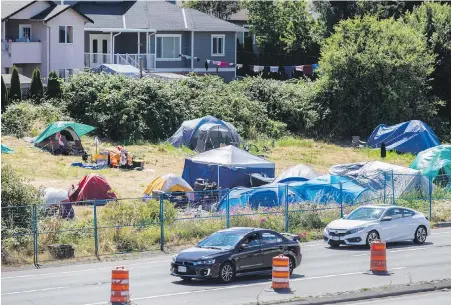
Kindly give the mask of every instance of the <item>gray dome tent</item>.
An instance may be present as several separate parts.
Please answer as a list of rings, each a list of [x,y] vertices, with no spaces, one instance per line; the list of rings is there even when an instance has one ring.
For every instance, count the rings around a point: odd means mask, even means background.
[[[188,121],[184,121],[181,126],[176,132],[168,141],[175,147],[186,146],[200,153],[212,149],[218,148],[222,145],[228,145],[239,146],[241,142],[238,132],[232,124],[218,119],[212,116],[205,116],[205,117]]]

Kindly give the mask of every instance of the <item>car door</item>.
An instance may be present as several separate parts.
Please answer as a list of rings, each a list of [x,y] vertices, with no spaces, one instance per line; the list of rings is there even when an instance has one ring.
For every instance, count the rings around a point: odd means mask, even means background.
[[[260,243],[260,236],[257,232],[246,235],[239,244],[236,250],[235,260],[236,266],[238,272],[246,272],[255,270],[263,267],[263,258],[262,251]]]
[[[403,239],[408,240],[413,240],[415,236],[415,232],[418,226],[418,225],[413,218],[415,214],[415,212],[411,210],[407,209],[402,209],[403,211],[403,225],[405,229]]]
[[[380,225],[382,230],[380,230],[381,236],[380,236],[382,240],[388,242],[392,242],[402,240],[403,232],[404,228],[403,227],[403,217],[401,208],[389,208],[385,213],[384,217],[388,216],[392,218],[390,221],[381,221]]]
[[[278,234],[274,232],[268,231],[264,231],[260,233],[261,235],[261,245],[264,258],[264,268],[272,268],[272,261],[273,257],[283,254],[285,249],[283,243],[283,238]]]

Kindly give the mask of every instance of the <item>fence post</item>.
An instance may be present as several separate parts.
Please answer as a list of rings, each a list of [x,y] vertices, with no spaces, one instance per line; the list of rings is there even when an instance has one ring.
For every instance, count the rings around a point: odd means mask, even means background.
[[[384,191],[383,193],[384,199],[383,203],[386,204],[386,193],[387,177],[385,170],[384,173]]]
[[[98,234],[97,217],[97,203],[95,199],[94,200],[94,204],[93,211],[94,215],[93,219],[94,223],[94,233],[95,251],[95,255],[98,259],[99,258],[98,247]]]
[[[395,189],[394,176],[394,172],[392,169],[392,177],[391,181],[392,187],[392,204],[395,205],[396,205],[395,200]]]
[[[164,251],[164,212],[164,193],[163,193],[161,194],[160,195],[160,250],[163,251]]]
[[[428,178],[429,190],[429,220],[432,221],[432,178],[429,174]]]
[[[226,209],[226,227],[227,229],[230,228],[230,205],[229,190],[227,190],[226,199],[226,204],[227,202]]]
[[[35,267],[38,268],[39,264],[38,263],[38,222],[37,205],[35,204],[33,204],[32,208],[33,226],[32,231],[33,229],[33,252],[34,256],[33,259]]]
[[[288,185],[285,185],[285,233],[286,231],[288,234],[289,229],[289,211],[288,207],[289,202],[288,201],[289,196],[288,195]]]
[[[339,195],[340,201],[340,218],[343,218],[344,217],[343,206],[343,194],[342,183],[340,180],[340,197]]]

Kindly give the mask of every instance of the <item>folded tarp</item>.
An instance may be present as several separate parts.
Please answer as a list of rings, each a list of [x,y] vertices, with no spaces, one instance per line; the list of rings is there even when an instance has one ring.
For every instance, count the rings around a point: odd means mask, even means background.
[[[14,153],[14,150],[13,150],[6,146],[2,144],[1,145],[1,153],[4,153],[9,154]]]
[[[106,164],[88,164],[80,162],[74,162],[70,165],[76,167],[78,167],[87,168],[85,169],[99,170],[107,168],[109,166]]]

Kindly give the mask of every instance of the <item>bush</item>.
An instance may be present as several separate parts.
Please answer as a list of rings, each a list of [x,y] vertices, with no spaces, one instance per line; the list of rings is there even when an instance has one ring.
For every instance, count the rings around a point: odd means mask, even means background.
[[[40,201],[40,192],[30,185],[26,184],[25,180],[15,172],[10,165],[3,165],[1,168],[1,178],[2,182],[1,191],[1,203],[2,211],[1,215],[2,225],[2,230],[13,230],[17,228],[23,228],[30,229],[32,224],[32,204],[38,204]]]
[[[17,100],[21,100],[22,98],[21,84],[20,83],[19,72],[16,66],[14,66],[12,70],[10,87],[9,92],[9,100],[12,101]]]
[[[55,71],[51,71],[48,76],[47,88],[47,92],[46,93],[48,98],[57,98],[61,97],[61,87],[60,80],[56,72]]]
[[[322,134],[330,136],[344,136],[359,135],[365,137],[377,126],[382,123],[389,125],[416,118],[427,121],[436,115],[440,102],[435,98],[430,96],[428,79],[433,69],[434,57],[428,48],[425,37],[404,22],[391,19],[378,21],[375,17],[368,17],[360,19],[342,21],[335,29],[335,33],[326,40],[322,48],[322,56],[320,62],[320,78],[315,83],[315,95],[320,106]]]
[[[29,91],[30,98],[32,98],[37,101],[38,101],[42,98],[43,94],[43,86],[40,72],[38,68],[35,68],[32,75],[32,80]]]
[[[2,131],[4,134],[13,135],[17,137],[32,136],[38,136],[46,126],[51,123],[60,120],[71,120],[60,107],[56,107],[49,103],[45,103],[40,105],[35,105],[28,101],[23,101],[9,106],[2,116]]]
[[[8,91],[5,84],[3,77],[1,77],[1,112],[3,113],[8,105]]]

